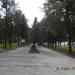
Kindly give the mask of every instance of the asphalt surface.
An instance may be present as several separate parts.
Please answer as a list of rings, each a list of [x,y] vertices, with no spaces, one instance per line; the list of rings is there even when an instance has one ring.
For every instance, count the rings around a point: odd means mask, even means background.
[[[28,46],[27,46],[19,48],[16,49],[7,53],[4,53],[0,54],[0,75],[75,75],[75,59],[72,58],[57,52],[51,50],[43,47],[39,47],[37,46],[38,51],[39,49],[40,54],[34,53],[29,53],[29,52],[31,45],[30,45]]]

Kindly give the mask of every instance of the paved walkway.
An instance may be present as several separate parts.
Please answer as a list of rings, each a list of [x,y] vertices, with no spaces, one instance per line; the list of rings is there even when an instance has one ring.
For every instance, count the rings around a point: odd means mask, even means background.
[[[26,46],[26,47],[19,48],[14,50],[7,53],[0,54],[0,75],[75,75],[75,59],[69,57],[61,54],[61,53],[56,52],[43,47],[37,47],[40,52],[40,54],[30,54],[28,53],[30,48],[30,46]]]

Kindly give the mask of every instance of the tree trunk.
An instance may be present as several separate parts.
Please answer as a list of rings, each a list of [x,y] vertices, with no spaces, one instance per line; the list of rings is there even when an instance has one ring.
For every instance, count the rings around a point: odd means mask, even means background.
[[[48,43],[48,49],[49,47],[49,41]]]
[[[20,45],[19,42],[19,34],[18,37],[18,47]]]
[[[11,37],[9,43],[10,41],[10,49],[12,46],[12,39]]]
[[[69,34],[68,40],[69,50],[70,55],[72,52],[71,40],[71,36]]]
[[[61,46],[61,42],[59,42],[60,48]]]
[[[56,49],[56,41],[55,43],[55,51]]]
[[[3,43],[3,49],[5,46],[4,40],[3,38],[2,45]]]
[[[7,4],[6,6],[6,21],[5,32],[5,49],[7,46],[6,47],[7,42]],[[7,2],[7,1],[6,0],[6,2]]]
[[[54,44],[52,40],[51,44],[51,48],[54,48]]]

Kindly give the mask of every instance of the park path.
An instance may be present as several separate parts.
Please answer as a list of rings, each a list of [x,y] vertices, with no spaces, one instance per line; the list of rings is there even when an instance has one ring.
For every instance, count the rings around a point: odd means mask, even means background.
[[[37,48],[40,52],[40,54],[34,54],[36,53],[32,54],[34,53],[29,54],[29,52],[31,45],[30,45],[28,46],[27,46],[19,48],[16,49],[7,53],[0,54],[0,75],[75,75],[75,59],[72,58],[57,52],[51,50],[47,48],[41,47],[42,46],[38,47],[37,45]]]

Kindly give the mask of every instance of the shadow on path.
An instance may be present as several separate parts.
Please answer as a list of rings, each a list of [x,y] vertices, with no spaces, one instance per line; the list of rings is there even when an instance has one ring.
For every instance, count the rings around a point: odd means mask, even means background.
[[[68,55],[70,57],[75,58],[75,52],[71,54],[67,53],[64,55]]]

